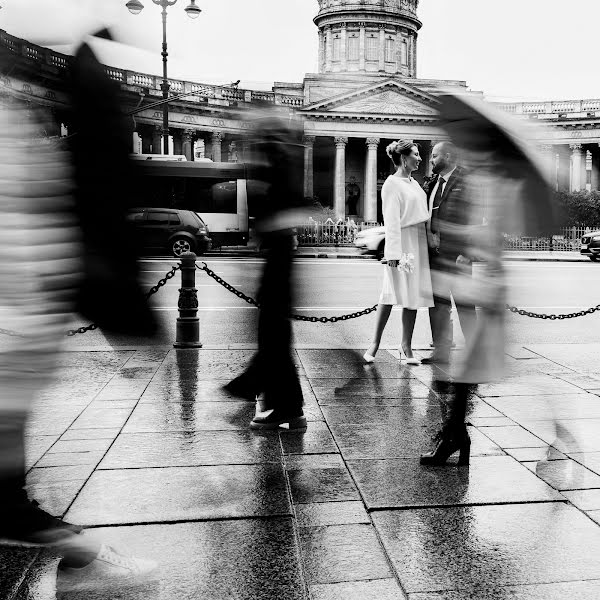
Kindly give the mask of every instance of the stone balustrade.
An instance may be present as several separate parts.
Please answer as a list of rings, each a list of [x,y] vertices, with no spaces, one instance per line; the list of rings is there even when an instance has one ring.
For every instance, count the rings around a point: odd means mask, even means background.
[[[261,101],[283,106],[300,107],[304,104],[303,96],[297,96],[270,92],[240,89],[235,87],[206,84],[174,79],[169,79],[170,89],[172,95],[184,95],[181,100],[198,103],[210,98],[225,104],[231,103]],[[71,57],[31,43],[0,30],[0,46],[29,60],[40,62],[54,68],[58,74],[69,66]],[[106,72],[110,78],[128,88],[141,88],[151,95],[162,96],[161,87],[162,77],[113,67],[106,67]]]

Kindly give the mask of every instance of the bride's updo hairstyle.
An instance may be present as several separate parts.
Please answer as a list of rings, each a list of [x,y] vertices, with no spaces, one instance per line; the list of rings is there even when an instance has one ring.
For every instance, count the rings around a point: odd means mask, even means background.
[[[398,168],[401,164],[401,156],[406,156],[410,155],[413,147],[419,147],[419,145],[410,140],[399,140],[393,142],[386,147],[386,153],[391,159],[394,165]]]

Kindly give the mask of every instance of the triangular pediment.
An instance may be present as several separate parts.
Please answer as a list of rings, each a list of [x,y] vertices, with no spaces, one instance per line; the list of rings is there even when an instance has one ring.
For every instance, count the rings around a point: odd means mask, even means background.
[[[388,80],[358,90],[344,93],[329,99],[315,103],[304,108],[303,112],[309,113],[349,114],[347,115],[359,114],[386,115],[398,117],[404,115],[409,117],[414,116],[436,116],[438,112],[436,98],[412,86],[393,80]]]

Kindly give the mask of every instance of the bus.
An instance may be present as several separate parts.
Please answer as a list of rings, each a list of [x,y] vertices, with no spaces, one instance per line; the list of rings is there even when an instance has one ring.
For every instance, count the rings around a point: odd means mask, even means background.
[[[246,169],[243,163],[216,163],[211,161],[195,162],[175,159],[157,154],[155,160],[150,154],[151,159],[135,158],[134,163],[136,205],[155,208],[169,208],[190,210],[196,212],[207,225],[214,247],[224,246],[247,245],[249,237],[249,226]]]

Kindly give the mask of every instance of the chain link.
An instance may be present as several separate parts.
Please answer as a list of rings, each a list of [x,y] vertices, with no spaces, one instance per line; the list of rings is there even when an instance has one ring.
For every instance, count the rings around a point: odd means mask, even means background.
[[[561,320],[585,316],[600,311],[600,305],[587,309],[587,310],[564,314],[552,314],[538,313],[524,310],[517,307],[506,304],[504,307],[512,313],[533,318],[555,320]]]
[[[322,317],[299,315],[291,314],[290,318],[299,321],[318,323],[334,323],[360,317],[369,314],[377,309],[377,305],[360,311],[335,317]],[[195,265],[197,269],[205,272],[218,283],[226,289],[253,306],[260,308],[260,304],[256,300],[237,289],[224,280],[208,267],[206,263],[202,262],[202,266]]]

